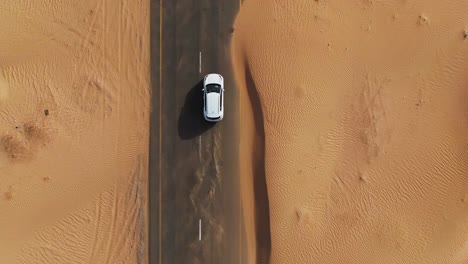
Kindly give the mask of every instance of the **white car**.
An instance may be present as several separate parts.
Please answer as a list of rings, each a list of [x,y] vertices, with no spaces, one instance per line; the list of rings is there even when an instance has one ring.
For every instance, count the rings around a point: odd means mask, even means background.
[[[204,78],[203,86],[204,112],[203,110],[205,120],[211,122],[215,122],[223,120],[224,110],[224,81],[223,77],[219,74],[215,73],[209,73]]]

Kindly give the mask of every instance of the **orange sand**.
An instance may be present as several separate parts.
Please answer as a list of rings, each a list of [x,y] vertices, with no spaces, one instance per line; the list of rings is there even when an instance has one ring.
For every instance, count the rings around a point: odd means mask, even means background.
[[[147,185],[149,98],[149,1],[80,1],[76,0],[56,1],[21,1],[7,0],[1,4],[0,13],[0,224],[0,263],[143,263],[146,259],[146,199]]]
[[[271,225],[271,263],[468,263],[468,41],[463,34],[468,22],[468,1],[439,1],[431,0],[385,1],[373,0],[341,1],[331,0],[297,1],[279,0],[273,1],[245,0],[235,25],[233,53],[241,101],[241,181],[250,263],[264,263],[269,257],[269,233],[260,228]],[[268,196],[252,180],[261,182],[264,165]],[[268,217],[257,212],[267,212],[269,206],[270,222],[254,222]],[[255,122],[254,113],[261,115]],[[262,154],[262,140],[266,148]],[[258,92],[259,102],[254,97]]]

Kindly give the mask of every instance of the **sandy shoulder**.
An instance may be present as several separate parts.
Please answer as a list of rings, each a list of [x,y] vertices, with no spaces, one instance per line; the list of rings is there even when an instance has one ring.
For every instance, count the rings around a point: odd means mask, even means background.
[[[468,77],[468,43],[463,34],[468,21],[468,4],[464,2],[430,1],[261,1],[250,0],[244,3],[236,22],[234,43],[237,56],[242,57],[236,63],[238,81],[242,94],[250,90],[244,70],[250,72],[260,99],[259,105],[251,105],[248,96],[241,97],[241,107],[261,107],[264,127],[264,161],[271,234],[271,263],[464,263],[468,258],[467,239],[468,235],[467,178],[467,145],[468,119],[466,106]],[[255,216],[254,179],[260,177],[253,169],[258,158],[254,157],[252,162],[245,160],[242,177],[245,211]],[[241,157],[255,149],[255,122],[241,123]],[[247,231],[255,233],[255,217],[246,217]],[[250,233],[250,244],[256,244],[261,236]],[[250,110],[244,110],[244,116],[255,114]]]
[[[61,1],[57,3],[6,1],[0,10],[1,29],[0,40],[0,176],[0,263],[141,263],[146,249],[146,181],[148,157],[149,75],[149,47],[148,2],[121,1],[117,3],[102,1]]]

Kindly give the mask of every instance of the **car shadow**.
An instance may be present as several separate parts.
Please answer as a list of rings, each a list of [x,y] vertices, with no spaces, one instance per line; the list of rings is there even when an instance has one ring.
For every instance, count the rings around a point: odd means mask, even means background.
[[[185,101],[178,120],[178,131],[179,137],[183,140],[191,139],[195,137],[199,136],[214,126],[217,123],[208,122],[204,119],[203,114],[203,95],[202,91],[203,87],[203,81],[199,81],[194,87],[192,87],[186,96]]]

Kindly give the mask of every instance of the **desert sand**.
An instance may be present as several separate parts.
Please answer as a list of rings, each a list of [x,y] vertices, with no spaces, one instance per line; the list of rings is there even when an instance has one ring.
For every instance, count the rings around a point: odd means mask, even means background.
[[[7,0],[2,2],[0,10],[0,222],[0,263],[144,263],[146,259],[146,210],[148,151],[149,89],[149,1],[80,1],[76,0],[56,1],[21,1]]]
[[[236,21],[232,50],[240,94],[240,157],[242,198],[250,263],[284,264],[289,263],[468,263],[468,61],[468,41],[464,33],[468,25],[468,1],[387,1],[369,0],[347,1],[330,0],[300,1],[277,0],[273,1],[245,0]]]

